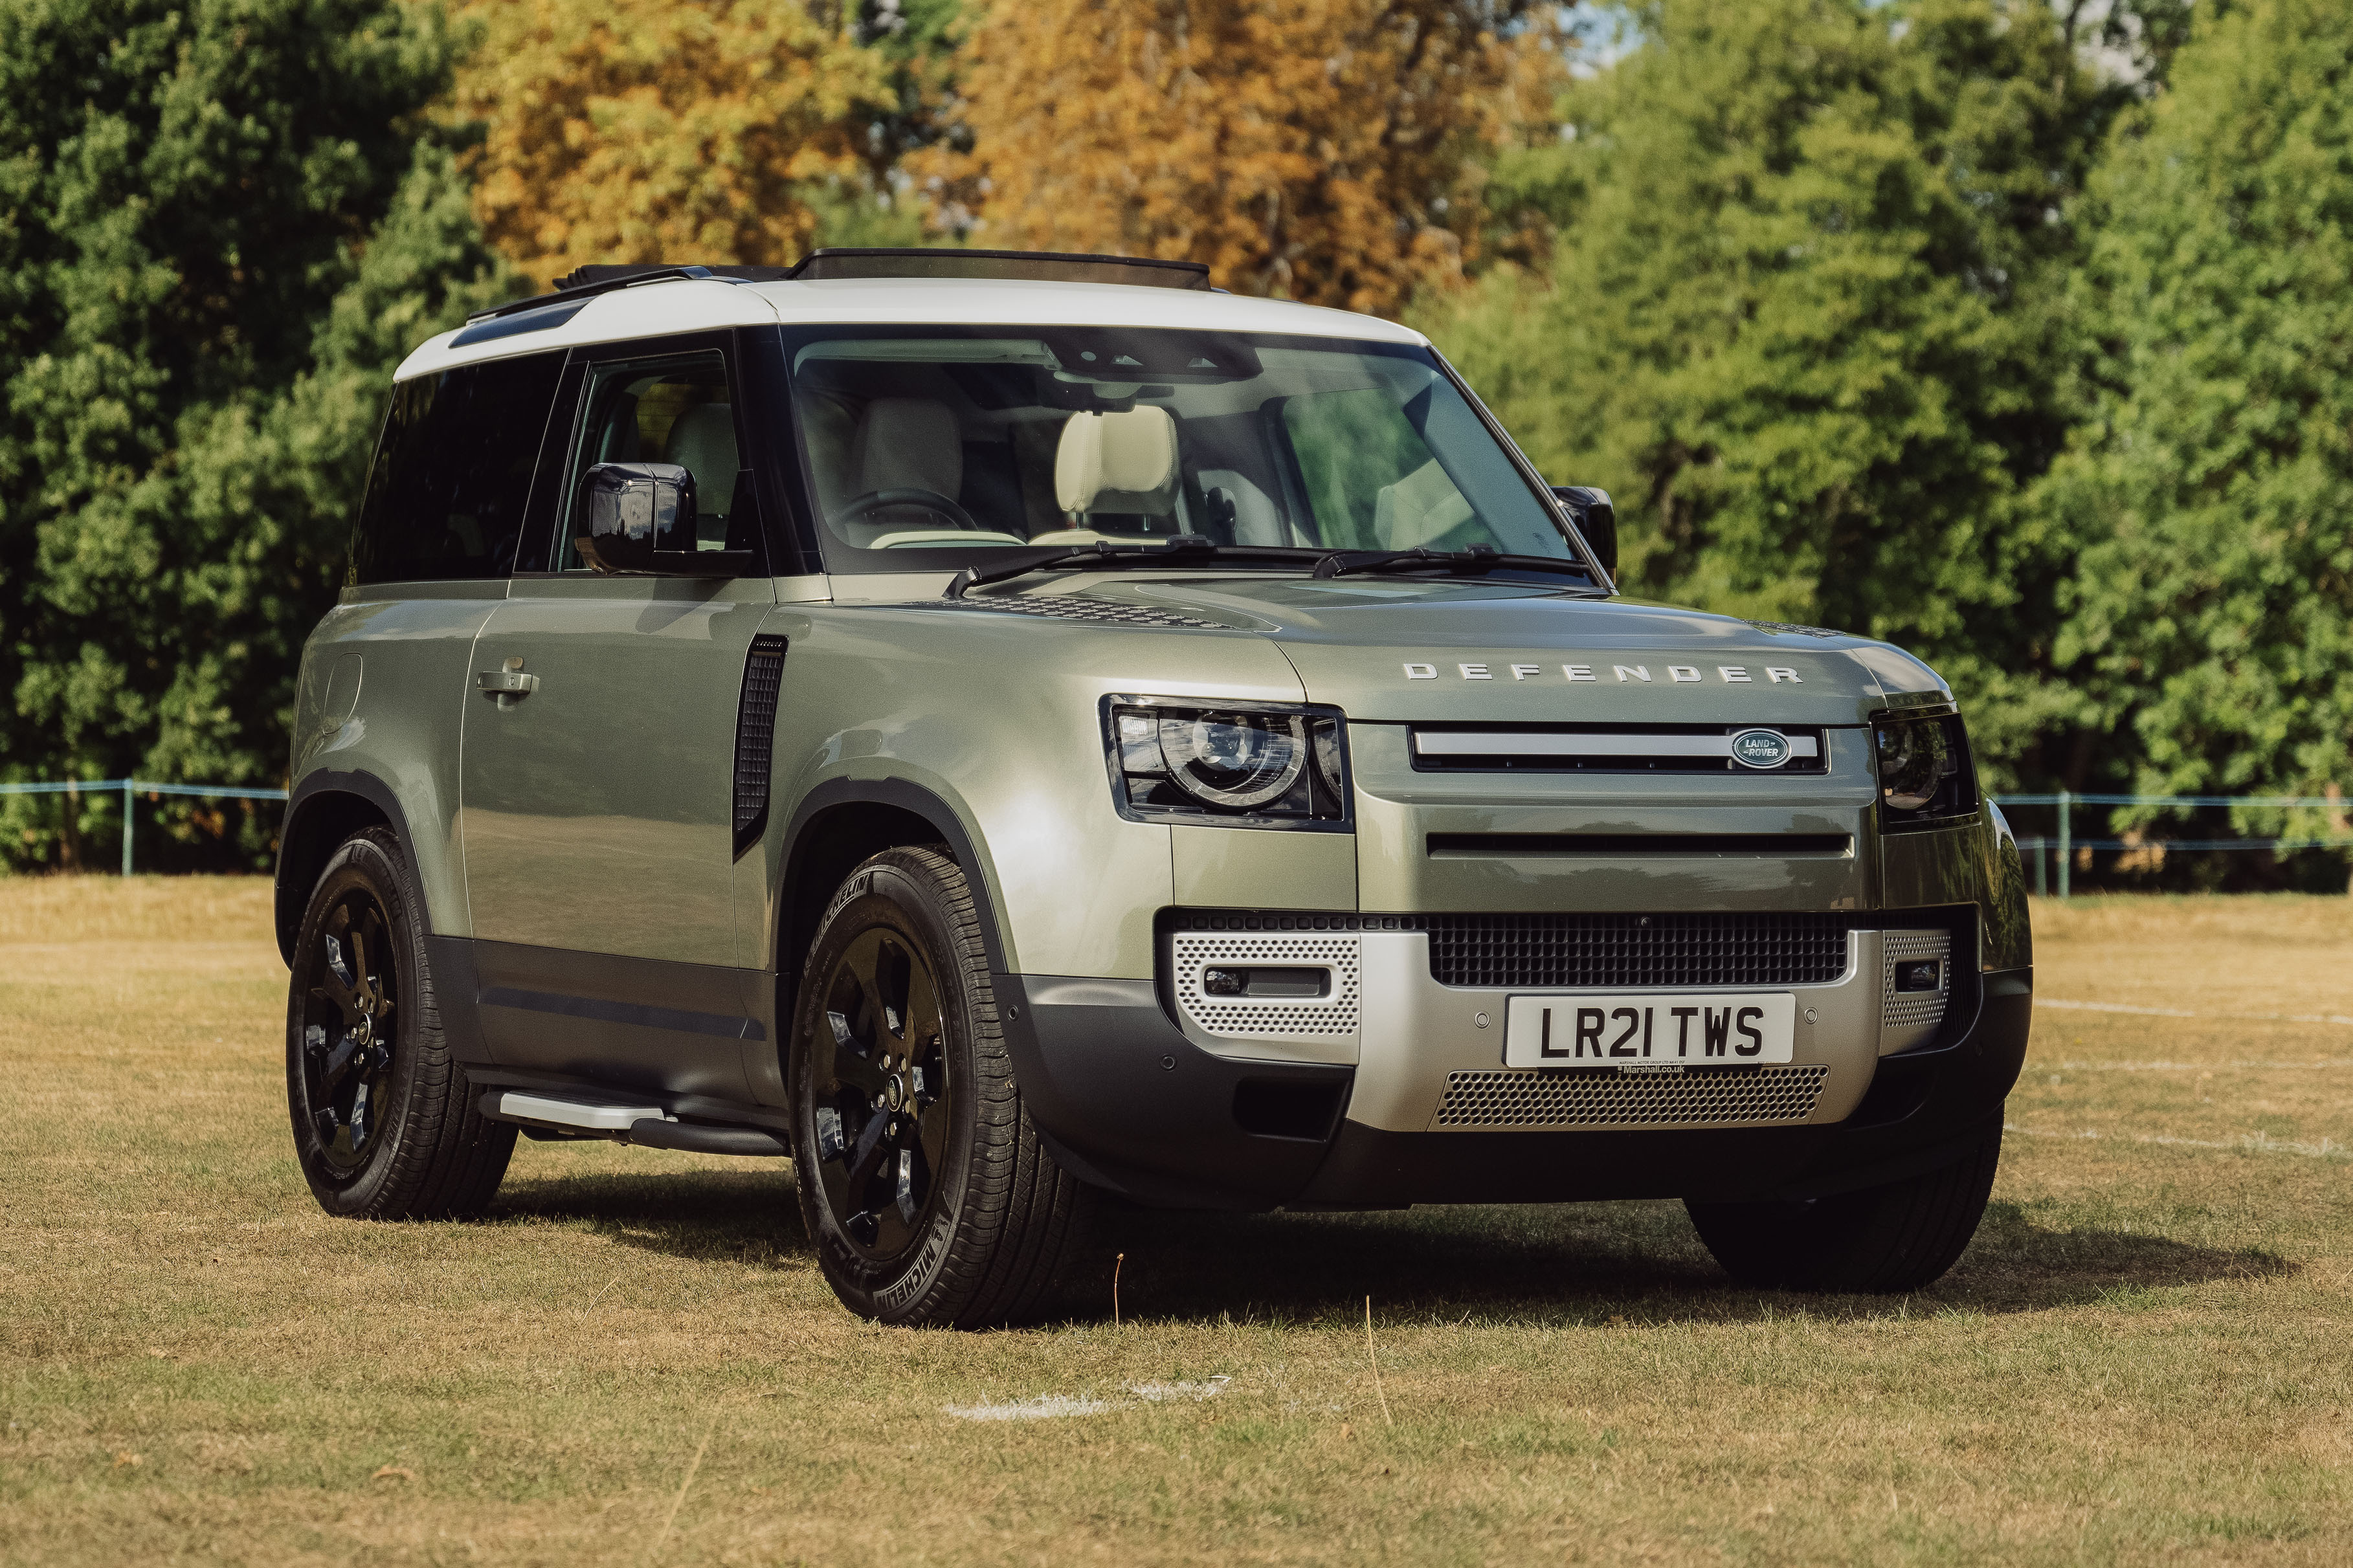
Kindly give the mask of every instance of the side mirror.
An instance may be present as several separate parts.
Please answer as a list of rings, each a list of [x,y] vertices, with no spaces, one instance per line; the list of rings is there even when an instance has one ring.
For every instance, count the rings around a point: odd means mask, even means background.
[[[1608,491],[1597,488],[1577,486],[1554,486],[1550,490],[1569,512],[1581,535],[1613,580],[1617,574],[1619,556],[1617,527],[1613,504]]]
[[[695,481],[690,469],[676,464],[634,462],[593,464],[581,478],[575,546],[583,561],[597,573],[732,577],[752,569],[752,551],[705,552],[697,548]]]

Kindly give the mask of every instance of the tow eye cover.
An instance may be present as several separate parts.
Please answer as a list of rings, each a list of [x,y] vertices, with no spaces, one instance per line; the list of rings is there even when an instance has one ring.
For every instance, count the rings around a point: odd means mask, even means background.
[[[1729,741],[1732,758],[1741,765],[1757,770],[1770,770],[1781,767],[1790,759],[1792,749],[1786,736],[1774,730],[1753,728],[1736,732]]]

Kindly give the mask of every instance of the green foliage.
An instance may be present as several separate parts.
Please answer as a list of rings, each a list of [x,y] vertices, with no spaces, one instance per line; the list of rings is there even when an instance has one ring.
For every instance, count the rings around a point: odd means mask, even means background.
[[[2093,341],[2078,442],[2042,491],[2047,510],[2084,544],[2061,652],[2096,706],[2096,722],[2138,761],[2131,782],[2148,791],[2317,793],[2353,773],[2353,19],[2333,0],[2259,0],[2204,19],[2175,60],[2170,87],[2121,138],[2088,203],[2095,237],[2076,302]],[[2322,822],[2262,824],[2309,834]]]
[[[1645,12],[1643,46],[1567,97],[1574,138],[1518,183],[1552,193],[1564,222],[1546,276],[1501,275],[1428,323],[1553,479],[1604,485],[1620,502],[1629,591],[1776,620],[1826,623],[1901,641],[1924,654],[1976,705],[1981,743],[1996,763],[2014,754],[2071,700],[2048,681],[2057,557],[2019,498],[2062,447],[2067,426],[2053,306],[2079,239],[2064,216],[2097,151],[2104,95],[2041,0],[1935,0],[1883,7],[1857,0],[1665,0]]]
[[[110,776],[265,784],[282,779],[298,648],[333,595],[344,536],[391,368],[417,342],[505,283],[480,243],[448,148],[433,140],[419,113],[448,83],[453,46],[436,9],[378,0],[0,0],[0,753],[8,777]],[[55,806],[16,801],[0,823],[0,856],[22,861],[49,854]],[[182,840],[232,831],[256,854],[267,834],[195,808],[168,817]]]

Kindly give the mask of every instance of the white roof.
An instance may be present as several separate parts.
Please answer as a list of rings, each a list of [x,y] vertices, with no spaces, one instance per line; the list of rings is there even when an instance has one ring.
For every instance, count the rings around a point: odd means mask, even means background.
[[[1021,280],[865,279],[740,284],[718,280],[669,279],[594,296],[562,325],[451,347],[462,328],[433,337],[412,353],[396,374],[396,380],[436,373],[461,364],[575,346],[691,331],[768,324],[1080,326],[1162,328],[1271,333],[1423,344],[1424,335],[1389,321],[1335,310],[1219,292],[1144,286]]]

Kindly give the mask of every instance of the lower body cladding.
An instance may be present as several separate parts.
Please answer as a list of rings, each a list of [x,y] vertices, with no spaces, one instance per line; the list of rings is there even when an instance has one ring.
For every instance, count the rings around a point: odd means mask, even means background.
[[[1914,911],[1950,924],[1904,926],[1896,916],[1565,917],[1180,916],[1161,939],[1160,983],[998,975],[997,994],[1026,1104],[1059,1158],[1082,1178],[1157,1207],[1333,1207],[1651,1197],[1738,1201],[1827,1195],[1929,1171],[1966,1149],[1996,1119],[2022,1061],[2031,1016],[2031,971],[1977,972],[1975,933],[1962,910]]]

